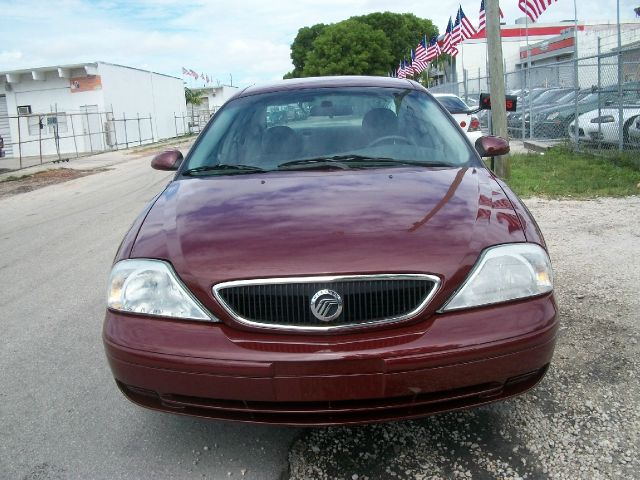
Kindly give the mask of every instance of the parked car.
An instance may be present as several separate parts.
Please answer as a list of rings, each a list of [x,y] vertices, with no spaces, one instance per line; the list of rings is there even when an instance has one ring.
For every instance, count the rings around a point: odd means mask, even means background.
[[[575,103],[567,103],[563,105],[560,104],[542,111],[535,117],[534,128],[534,134],[537,137],[552,138],[559,138],[566,137],[569,126],[574,120],[576,112],[576,108]],[[593,110],[598,109],[598,107],[604,108],[618,103],[619,95],[617,85],[611,85],[599,90],[593,89],[578,102],[578,116]],[[639,98],[638,93],[639,82],[635,82],[624,84],[623,100],[625,103]]]
[[[623,142],[627,145],[630,141],[630,128],[635,122],[640,115],[640,100],[633,104],[629,104],[623,105],[622,114],[622,121],[620,121],[620,114],[619,109],[610,107],[598,110],[592,110],[578,117],[578,137],[580,141],[595,142],[595,143],[617,145],[619,141],[620,130],[622,130]],[[570,124],[568,135],[572,138],[575,138],[575,121]]]
[[[470,140],[472,142],[473,142],[482,136],[480,122],[476,114],[470,113],[473,111],[462,99],[455,95],[451,94],[434,94],[434,96],[451,114]]]
[[[473,146],[447,111],[418,82],[382,77],[327,77],[291,80],[245,89],[222,107],[199,136],[185,160],[177,149],[164,152],[152,159],[154,169],[176,171],[172,181],[142,212],[120,244],[110,276],[103,336],[107,358],[119,389],[138,405],[167,412],[227,420],[297,425],[348,424],[416,417],[493,402],[522,393],[541,381],[551,361],[558,330],[552,271],[544,240],[532,216],[511,189],[486,168],[480,157],[507,154],[508,142],[497,137],[481,137]],[[290,126],[266,126],[266,112],[294,102],[312,114]]]
[[[635,120],[630,123],[628,130],[628,134],[629,142],[631,146],[640,146],[640,116],[635,118]]]
[[[529,137],[530,127],[530,117],[533,113],[534,119],[537,113],[555,105],[565,105],[566,99],[574,97],[574,89],[564,88],[550,88],[540,93],[531,103],[531,107],[527,104],[522,106],[519,110],[510,113],[507,118],[508,122],[508,127],[511,134],[517,137],[522,137],[523,119],[524,118],[525,137]]]

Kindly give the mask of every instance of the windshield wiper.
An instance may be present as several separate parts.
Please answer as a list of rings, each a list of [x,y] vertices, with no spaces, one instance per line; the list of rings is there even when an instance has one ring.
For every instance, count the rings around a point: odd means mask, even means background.
[[[441,162],[431,162],[412,160],[392,159],[380,158],[376,159],[374,158],[370,163],[374,164],[394,166],[410,166],[433,167],[453,167],[456,166],[449,163]]]
[[[331,164],[335,164],[339,166],[350,162],[357,163],[372,161],[387,160],[394,160],[387,157],[375,157],[352,154],[348,154],[346,155],[340,155],[323,157],[319,157],[303,159],[286,162],[278,165],[278,168],[285,168],[293,166],[297,166]]]
[[[258,167],[247,165],[216,164],[218,165],[209,165],[192,168],[184,171],[182,175],[190,176],[202,172],[226,172],[232,174],[255,173],[263,173],[267,171]]]
[[[286,169],[293,166],[316,166],[335,165],[343,167],[352,164],[362,167],[373,166],[410,166],[433,167],[453,167],[454,165],[442,162],[429,162],[410,160],[395,159],[387,157],[377,157],[351,154],[326,157],[321,157],[291,161],[279,165],[278,169]]]

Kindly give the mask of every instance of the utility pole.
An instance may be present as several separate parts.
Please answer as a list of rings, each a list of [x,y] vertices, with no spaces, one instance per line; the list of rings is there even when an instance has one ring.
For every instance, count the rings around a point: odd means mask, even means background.
[[[493,134],[508,139],[506,112],[505,91],[504,71],[500,25],[498,0],[485,0],[486,14],[486,33],[489,64],[490,87],[491,103],[491,114]],[[495,173],[500,177],[507,180],[510,176],[511,170],[510,159],[508,155],[495,157]]]

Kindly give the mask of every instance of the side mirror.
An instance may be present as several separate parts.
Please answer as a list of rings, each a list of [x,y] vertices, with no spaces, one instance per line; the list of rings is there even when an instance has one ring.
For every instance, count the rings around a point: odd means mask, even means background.
[[[178,150],[172,149],[163,152],[157,155],[152,159],[151,163],[151,167],[157,170],[168,171],[174,171],[178,169],[183,161],[183,157],[182,153]]]
[[[510,147],[508,141],[500,137],[494,136],[482,136],[476,140],[475,147],[481,157],[489,157],[505,155],[509,153]]]

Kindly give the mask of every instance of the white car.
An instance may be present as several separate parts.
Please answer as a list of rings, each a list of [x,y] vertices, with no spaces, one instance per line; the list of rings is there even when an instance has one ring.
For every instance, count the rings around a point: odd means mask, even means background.
[[[636,146],[640,145],[640,116],[637,116],[631,123],[628,128],[628,137],[629,141],[632,145]]]
[[[482,136],[480,122],[477,116],[468,113],[474,110],[466,104],[462,99],[455,95],[451,94],[434,94],[433,96],[449,111],[460,127],[466,134],[473,145],[475,141]]]
[[[630,142],[630,127],[635,124],[637,117],[640,116],[640,103],[623,105],[623,110],[622,123],[619,119],[619,111],[618,107],[610,107],[593,110],[583,114],[578,117],[578,135],[580,141],[596,142],[617,145],[619,141],[619,132],[622,127],[623,131],[623,137],[624,143]],[[575,135],[575,120],[569,126],[569,135],[572,140]]]

